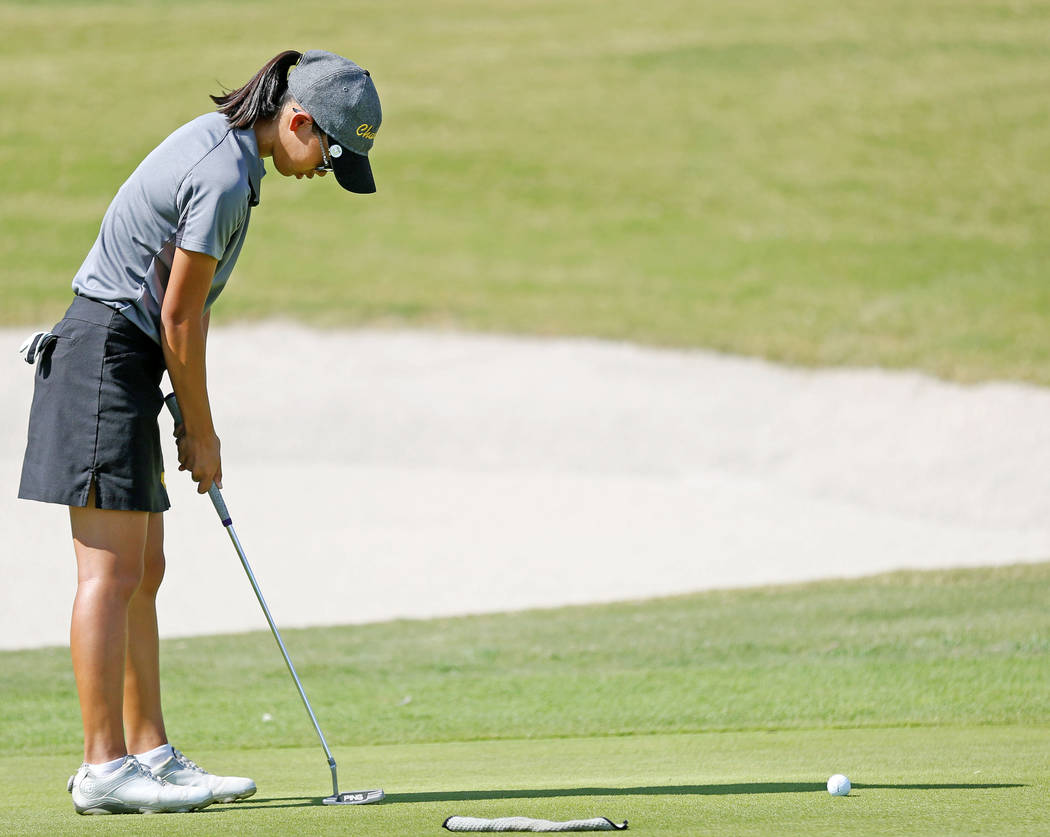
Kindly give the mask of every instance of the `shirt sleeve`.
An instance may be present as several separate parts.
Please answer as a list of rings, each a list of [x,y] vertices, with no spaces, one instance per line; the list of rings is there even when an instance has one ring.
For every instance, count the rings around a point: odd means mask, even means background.
[[[174,245],[185,250],[204,253],[220,260],[246,218],[249,206],[250,188],[238,175],[236,167],[216,167],[210,156],[193,168],[180,185],[177,197],[179,222]]]

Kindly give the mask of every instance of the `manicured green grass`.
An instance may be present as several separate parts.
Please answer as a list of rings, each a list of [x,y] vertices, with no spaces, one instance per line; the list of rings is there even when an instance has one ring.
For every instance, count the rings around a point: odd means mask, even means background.
[[[874,3],[852,0],[746,0],[742,2],[539,0],[513,4],[460,0],[392,0],[337,15],[317,0],[297,2],[294,15],[276,2],[5,2],[0,4],[6,105],[20,116],[0,124],[0,323],[50,323],[65,306],[69,280],[94,239],[101,214],[117,187],[146,152],[177,125],[210,107],[206,94],[241,82],[279,48],[318,44],[344,51],[371,68],[384,100],[385,120],[373,155],[380,193],[351,199],[330,183],[300,183],[269,175],[237,276],[220,303],[216,318],[290,316],[325,325],[411,325],[623,338],[657,344],[702,346],[808,364],[871,364],[919,368],[962,380],[1009,377],[1050,384],[1050,293],[1044,274],[1050,251],[1050,121],[1042,94],[1050,81],[1049,6],[1044,0]]]
[[[1048,730],[1013,727],[955,727],[724,733],[520,741],[450,743],[336,748],[344,787],[384,786],[389,800],[376,806],[331,808],[319,805],[319,797],[331,791],[321,748],[203,752],[200,759],[232,772],[251,773],[260,785],[259,795],[238,806],[216,806],[191,816],[117,817],[86,821],[76,816],[61,785],[71,768],[68,758],[48,756],[17,757],[0,761],[5,792],[0,801],[0,822],[6,834],[58,835],[91,833],[206,835],[224,834],[393,836],[446,834],[440,826],[447,816],[526,816],[558,820],[597,816],[629,821],[629,832],[647,835],[894,835],[1039,834],[1050,824],[1045,804],[1050,775]],[[851,776],[855,788],[847,798],[830,798],[823,785],[829,773],[842,771]]]
[[[329,810],[315,805],[329,786],[327,764],[269,633],[166,641],[162,647],[169,731],[176,744],[215,769],[254,775],[261,791],[252,803],[184,818],[126,818],[108,828],[135,833],[345,833],[386,835],[435,833],[448,815],[627,818],[638,832],[652,834],[1024,834],[1050,826],[1044,799],[1050,787],[1050,614],[1045,605],[1050,563],[977,570],[897,573],[874,578],[701,594],[647,602],[287,632],[286,642],[340,764],[342,787],[383,785],[392,799],[378,808]],[[0,832],[62,834],[85,825],[73,815],[61,781],[76,767],[79,735],[76,700],[65,649],[0,653],[0,783]],[[832,799],[821,788],[834,771],[848,774],[858,788],[849,799]]]

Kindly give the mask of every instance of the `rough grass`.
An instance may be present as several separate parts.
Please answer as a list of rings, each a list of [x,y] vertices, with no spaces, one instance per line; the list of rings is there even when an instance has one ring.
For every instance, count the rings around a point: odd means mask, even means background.
[[[995,569],[896,573],[870,579],[703,593],[655,601],[284,632],[287,646],[317,711],[334,740],[353,745],[405,742],[807,728],[968,725],[1043,725],[1050,719],[1050,613],[1045,606],[1050,564],[1027,564]],[[163,642],[167,711],[174,736],[208,748],[281,748],[301,745],[306,718],[269,632]],[[66,648],[2,652],[0,754],[77,752],[80,717]]]
[[[274,2],[7,2],[0,4],[6,104],[20,116],[0,126],[0,323],[49,324],[68,300],[68,282],[92,242],[107,202],[140,158],[174,127],[210,107],[205,94],[238,84],[279,48],[318,44],[344,51],[372,69],[384,99],[385,120],[373,155],[380,193],[368,199],[341,195],[333,182],[300,183],[269,176],[238,273],[217,309],[218,322],[236,317],[290,316],[327,326],[388,324],[623,338],[657,344],[701,346],[807,364],[868,364],[920,368],[954,379],[1014,378],[1050,384],[1048,257],[1050,123],[1042,94],[1050,80],[1049,5],[1041,0],[912,3],[812,0],[734,2],[538,0],[522,3],[402,0],[354,7],[345,17],[314,0],[300,2],[292,16]]]
[[[707,593],[652,601],[445,619],[286,631],[285,642],[330,738],[348,745],[413,742],[572,737],[764,729],[966,725],[1041,725],[1050,720],[1050,613],[1045,606],[1050,564],[1028,564],[995,569],[898,573],[866,579]],[[269,632],[239,635],[169,640],[162,643],[167,712],[173,736],[207,748],[295,747],[311,736],[303,710]],[[66,648],[0,653],[5,678],[0,682],[0,754],[77,752],[80,720]]]

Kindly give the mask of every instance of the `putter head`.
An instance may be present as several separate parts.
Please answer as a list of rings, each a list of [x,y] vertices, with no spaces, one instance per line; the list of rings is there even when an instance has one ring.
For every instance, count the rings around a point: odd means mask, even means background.
[[[380,789],[360,791],[346,791],[330,796],[324,798],[322,802],[326,805],[358,805],[374,803],[383,800],[385,797],[384,791]]]

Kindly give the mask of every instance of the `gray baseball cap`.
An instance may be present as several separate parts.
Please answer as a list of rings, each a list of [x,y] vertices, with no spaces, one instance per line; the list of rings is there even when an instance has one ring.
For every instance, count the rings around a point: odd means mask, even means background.
[[[382,119],[379,97],[369,72],[346,58],[321,50],[311,50],[304,53],[288,76],[288,87],[295,99],[304,107],[327,137],[329,150],[336,179],[344,189],[357,193],[374,193],[376,189],[368,156]]]

